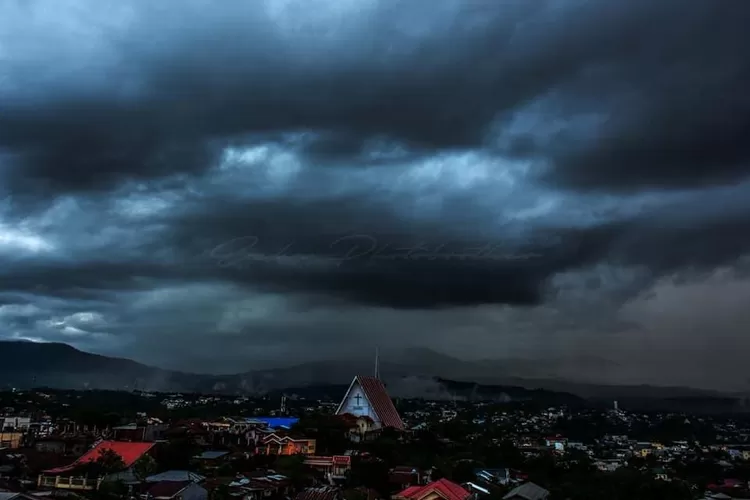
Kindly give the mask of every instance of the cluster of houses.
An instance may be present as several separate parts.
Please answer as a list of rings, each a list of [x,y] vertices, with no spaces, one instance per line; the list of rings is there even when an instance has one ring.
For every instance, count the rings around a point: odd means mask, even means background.
[[[27,466],[28,458],[35,455],[58,458],[56,465],[41,468],[35,478],[27,478],[15,487],[0,481],[0,500],[27,500],[51,495],[77,497],[117,484],[127,488],[127,495],[150,500],[204,500],[213,497],[259,500],[263,498],[289,498],[295,496],[297,500],[343,500],[345,481],[358,454],[352,450],[341,455],[319,455],[315,437],[298,435],[292,431],[298,419],[285,417],[257,417],[252,418],[224,418],[209,421],[193,419],[166,424],[156,419],[143,419],[137,423],[103,429],[90,429],[83,433],[70,430],[64,424],[53,429],[34,429],[32,449],[26,449],[24,440],[33,424],[28,420],[14,420],[2,428],[14,438],[4,439],[0,452],[12,457],[18,455]],[[357,376],[352,381],[335,412],[346,431],[346,436],[353,443],[374,439],[386,428],[406,432],[406,427],[379,377]],[[409,467],[395,468],[390,474],[400,489],[393,496],[393,500],[470,500],[490,493],[489,483],[509,485],[509,477],[483,470],[472,483],[457,484],[446,479],[432,480],[431,475]],[[291,478],[272,470],[256,470],[227,476],[220,473],[223,464],[251,455],[297,456],[307,468],[320,472],[318,485],[296,490]],[[161,473],[144,473],[144,463],[158,463],[161,452],[175,436],[187,435],[204,450],[191,458],[200,474],[185,470],[168,470]],[[549,495],[547,491],[531,483],[520,484],[505,497],[509,500],[544,500]],[[363,489],[363,493],[371,500],[378,498],[377,493]],[[107,461],[116,458],[116,467]]]

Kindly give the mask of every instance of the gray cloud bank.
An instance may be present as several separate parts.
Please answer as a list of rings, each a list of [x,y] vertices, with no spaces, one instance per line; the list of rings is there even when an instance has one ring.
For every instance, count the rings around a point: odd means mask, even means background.
[[[378,344],[391,347],[426,345],[467,358],[593,354],[617,362],[611,381],[646,381],[744,389],[749,375],[742,368],[718,370],[747,346],[743,308],[750,223],[747,134],[750,103],[747,96],[750,7],[742,1],[538,1],[534,2],[245,1],[121,2],[114,6],[80,0],[68,2],[5,2],[0,9],[0,189],[0,337],[65,341],[82,348],[194,371],[231,371],[346,355]],[[598,380],[602,374],[582,372],[580,377]]]

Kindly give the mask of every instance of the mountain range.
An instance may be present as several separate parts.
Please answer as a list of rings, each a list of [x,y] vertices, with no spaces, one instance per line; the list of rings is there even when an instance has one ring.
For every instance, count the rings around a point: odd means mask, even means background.
[[[238,394],[259,394],[303,387],[347,384],[355,374],[368,374],[374,371],[374,359],[365,357],[313,362],[284,368],[260,370],[230,375],[216,375],[180,372],[148,366],[131,360],[88,353],[63,343],[37,343],[25,341],[0,341],[0,387],[49,387],[65,389],[101,389]],[[572,394],[587,399],[632,401],[637,398],[658,399],[700,398],[719,399],[728,397],[740,401],[741,397],[709,391],[679,387],[601,385],[574,381],[553,376],[563,365],[571,363],[570,359],[560,359],[463,361],[428,349],[418,348],[388,354],[379,366],[381,377],[389,383],[389,389],[394,396],[415,397],[455,397],[457,390],[463,398],[468,394],[488,393],[502,394],[511,388],[538,389]],[[581,358],[574,361],[579,369],[583,365],[591,374],[612,368],[608,361],[595,358]]]

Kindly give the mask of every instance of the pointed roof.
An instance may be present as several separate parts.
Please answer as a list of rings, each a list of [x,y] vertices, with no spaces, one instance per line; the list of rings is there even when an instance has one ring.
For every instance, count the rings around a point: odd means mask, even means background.
[[[404,425],[396,409],[381,380],[375,377],[369,376],[356,376],[353,380],[350,386],[336,411],[336,415],[340,413],[355,383],[361,387],[364,394],[381,423],[385,427],[392,427],[400,430],[404,430]]]
[[[154,483],[147,489],[147,494],[153,498],[158,499],[171,499],[177,495],[189,486],[196,483],[188,480],[184,481],[171,481],[167,480]]]
[[[533,483],[529,482],[519,486],[512,490],[502,498],[505,500],[507,499],[540,500],[546,500],[549,495],[549,491]]]
[[[411,500],[418,500],[433,491],[438,493],[439,495],[447,500],[465,500],[472,494],[459,485],[447,479],[443,478],[423,486],[412,486],[398,493],[394,496],[398,498],[405,498]]]

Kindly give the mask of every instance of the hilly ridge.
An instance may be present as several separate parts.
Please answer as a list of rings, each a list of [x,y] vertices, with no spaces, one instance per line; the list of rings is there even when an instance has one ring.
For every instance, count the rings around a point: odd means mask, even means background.
[[[216,375],[178,372],[149,366],[131,360],[87,353],[62,343],[37,343],[22,341],[0,341],[0,387],[30,388],[35,386],[69,389],[89,389],[141,390],[238,394],[260,394],[313,386],[337,386],[348,383],[352,376],[373,365],[373,359],[356,358],[334,361],[319,361],[290,367],[255,371],[231,375]],[[465,398],[477,397],[496,398],[518,389],[531,391],[540,390],[591,399],[633,401],[641,398],[671,400],[683,398],[723,399],[727,396],[715,392],[676,387],[596,385],[551,378],[527,378],[512,375],[505,361],[466,362],[428,349],[408,349],[398,353],[389,353],[385,361],[380,364],[381,375],[398,395],[409,397],[444,397],[448,394]]]

